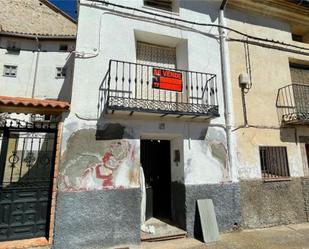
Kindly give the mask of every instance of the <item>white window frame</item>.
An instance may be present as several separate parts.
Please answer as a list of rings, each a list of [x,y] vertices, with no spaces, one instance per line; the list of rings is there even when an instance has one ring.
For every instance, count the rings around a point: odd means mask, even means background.
[[[58,79],[62,79],[66,77],[67,73],[67,68],[63,66],[56,66],[56,74],[55,78]]]
[[[5,64],[3,66],[3,76],[6,77],[10,77],[15,78],[17,77],[17,73],[18,67],[17,65]],[[9,74],[7,74],[7,70],[9,70]],[[14,75],[13,73],[14,71]]]

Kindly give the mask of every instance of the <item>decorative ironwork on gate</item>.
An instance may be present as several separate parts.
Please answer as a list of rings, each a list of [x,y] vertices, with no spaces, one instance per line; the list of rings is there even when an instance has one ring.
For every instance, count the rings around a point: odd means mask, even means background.
[[[157,113],[165,116],[169,114],[197,116],[211,117],[215,117],[219,116],[218,106],[217,87],[217,78],[215,74],[168,68],[153,65],[143,64],[114,60],[110,60],[108,69],[99,88],[98,115],[104,112],[127,111],[131,114],[138,112]],[[157,69],[173,73],[181,74],[182,86],[182,91],[169,91],[165,89],[160,89],[153,87],[153,70]]]
[[[53,171],[54,165],[56,144],[57,132],[57,123],[45,122],[28,122],[21,120],[6,118],[0,122],[0,218],[0,241],[31,238],[44,236],[48,238],[49,218]]]
[[[281,88],[278,91],[277,99],[276,104],[278,111],[279,117],[284,124],[309,124],[309,85],[296,84],[292,84]]]

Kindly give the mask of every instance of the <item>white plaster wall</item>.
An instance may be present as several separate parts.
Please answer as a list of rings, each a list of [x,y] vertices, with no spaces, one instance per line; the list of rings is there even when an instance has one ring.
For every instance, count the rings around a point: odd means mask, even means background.
[[[188,184],[195,184],[218,183],[226,180],[219,161],[212,154],[208,147],[209,143],[205,138],[208,123],[224,125],[224,110],[222,89],[220,51],[217,28],[188,26],[192,29],[207,33],[207,35],[174,27],[174,22],[163,20],[168,24],[158,23],[153,20],[144,20],[145,15],[135,12],[141,17],[129,18],[133,11],[127,11],[124,18],[122,13],[116,13],[111,10],[124,11],[116,8],[102,9],[102,5],[91,3],[82,0],[79,11],[79,19],[76,51],[80,58],[76,58],[75,64],[71,111],[69,117],[65,119],[64,132],[62,146],[62,154],[66,149],[67,141],[74,131],[81,129],[98,128],[97,110],[99,87],[108,68],[108,63],[110,59],[122,60],[132,62],[136,62],[136,41],[151,42],[160,45],[175,46],[177,51],[177,67],[184,69],[217,74],[218,86],[219,110],[221,117],[208,121],[195,121],[154,117],[104,116],[99,126],[103,127],[107,123],[119,123],[126,126],[126,130],[130,132],[134,139],[149,138],[171,139],[172,167],[172,181],[184,182]],[[133,1],[111,1],[116,3],[184,19],[194,21],[218,24],[219,3],[215,1],[180,1],[179,14],[172,14],[143,7],[143,0]],[[179,149],[181,153],[181,160],[178,166],[173,161],[173,149]],[[218,141],[226,147],[224,129],[218,128],[223,135]],[[160,131],[159,126],[161,122],[165,123],[165,129]]]
[[[6,96],[27,97],[31,97],[34,80],[35,69],[37,54],[37,42],[33,39],[28,39],[0,37],[0,94]],[[72,75],[74,62],[69,52],[63,52],[59,51],[59,44],[68,44],[69,46],[74,46],[74,42],[68,41],[48,40],[50,41],[40,41],[41,47],[41,51],[39,54],[39,58],[36,83],[34,98],[70,99],[70,88],[68,85],[72,85]],[[19,54],[13,54],[7,53],[6,47],[7,45],[7,41],[12,39],[18,42],[21,49]],[[16,78],[3,76],[3,66],[7,64],[18,66]],[[65,65],[68,67],[67,72],[67,77],[64,79],[56,79],[56,66],[63,66]]]
[[[171,45],[173,41],[178,49],[186,48],[185,40],[187,43],[187,58],[178,50],[176,54],[184,60],[176,62],[181,67],[186,67],[190,70],[212,73],[217,75],[218,85],[220,114],[223,114],[223,106],[221,76],[220,51],[217,39],[193,32],[171,27],[174,21],[168,21],[168,25],[157,24],[152,20],[147,21],[132,19],[128,17],[124,17],[117,15],[113,12],[97,7],[93,4],[90,6],[85,5],[88,1],[81,1],[79,17],[77,44],[77,52],[89,53],[84,58],[76,59],[76,72],[74,76],[75,86],[73,90],[73,98],[71,110],[89,118],[96,118],[96,110],[98,95],[98,89],[107,70],[109,59],[116,59],[132,62],[136,62],[136,44],[135,33],[146,32],[153,35],[152,42],[156,43],[155,34],[161,38],[158,43]],[[185,4],[196,10],[185,9],[180,6],[180,13],[176,17],[194,21],[198,20],[202,22],[212,23],[217,23],[217,17],[213,21],[209,16],[208,12],[212,12],[213,16],[218,13],[219,3],[205,3],[205,1],[192,1],[192,6],[186,2]],[[144,9],[141,0],[134,1],[116,1],[117,3],[127,5],[138,8]],[[218,30],[214,28],[193,27],[197,29],[214,35],[218,35]],[[86,108],[80,100],[87,98],[88,103]],[[224,122],[222,118],[216,122]],[[208,13],[202,13],[205,9]],[[191,29],[192,25],[186,25]],[[142,14],[134,13],[140,16]]]
[[[76,49],[78,56],[75,62],[72,102],[70,115],[65,119],[62,147],[62,154],[66,149],[66,143],[73,132],[81,129],[98,128],[102,127],[107,123],[119,123],[126,126],[126,132],[131,134],[132,139],[154,138],[171,140],[171,153],[172,181],[182,182],[188,184],[196,184],[217,183],[227,180],[221,164],[208,147],[210,142],[216,139],[212,137],[207,141],[206,136],[213,128],[207,129],[209,124],[216,125],[224,125],[224,107],[222,89],[220,50],[218,39],[218,28],[206,28],[187,25],[189,28],[208,33],[206,35],[190,30],[186,30],[173,26],[175,22],[163,20],[168,24],[158,23],[153,20],[144,20],[145,15],[135,12],[141,17],[129,18],[132,11],[125,12],[125,18],[121,12],[116,13],[111,10],[124,11],[116,8],[102,9],[102,5],[96,4],[87,5],[87,1],[82,0],[79,11],[79,19]],[[97,110],[99,87],[108,68],[108,63],[110,59],[122,60],[132,62],[136,62],[136,41],[140,41],[176,47],[178,68],[210,73],[217,75],[218,87],[219,109],[221,117],[208,121],[198,121],[148,116],[108,115],[97,121]],[[217,24],[220,2],[214,1],[180,1],[179,13],[175,14],[168,13],[144,7],[142,0],[133,1],[111,1],[120,4],[188,20]],[[217,132],[221,134],[216,143],[226,147],[226,140],[223,128],[217,128]],[[179,149],[181,153],[180,163],[173,162],[175,149]],[[160,122],[165,124],[165,130],[158,129]]]

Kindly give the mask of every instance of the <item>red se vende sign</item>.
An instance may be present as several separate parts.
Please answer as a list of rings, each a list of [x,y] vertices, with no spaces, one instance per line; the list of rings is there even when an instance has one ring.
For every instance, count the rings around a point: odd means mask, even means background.
[[[153,68],[153,88],[154,88],[173,91],[182,92],[182,73],[176,72],[175,71]]]

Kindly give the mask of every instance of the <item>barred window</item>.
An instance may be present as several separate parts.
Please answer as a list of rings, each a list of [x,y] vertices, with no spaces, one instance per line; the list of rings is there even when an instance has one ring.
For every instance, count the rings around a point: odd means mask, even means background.
[[[144,0],[144,5],[168,11],[173,11],[173,4],[172,0]]]
[[[56,78],[65,78],[66,76],[66,68],[64,67],[56,67]]]
[[[11,65],[4,65],[3,72],[3,76],[12,77],[16,77],[17,75],[17,66]]]
[[[290,175],[287,156],[287,148],[283,146],[277,146],[279,147],[273,146],[260,146],[259,148],[261,165],[262,177],[266,179],[281,178],[285,178],[290,176]]]

